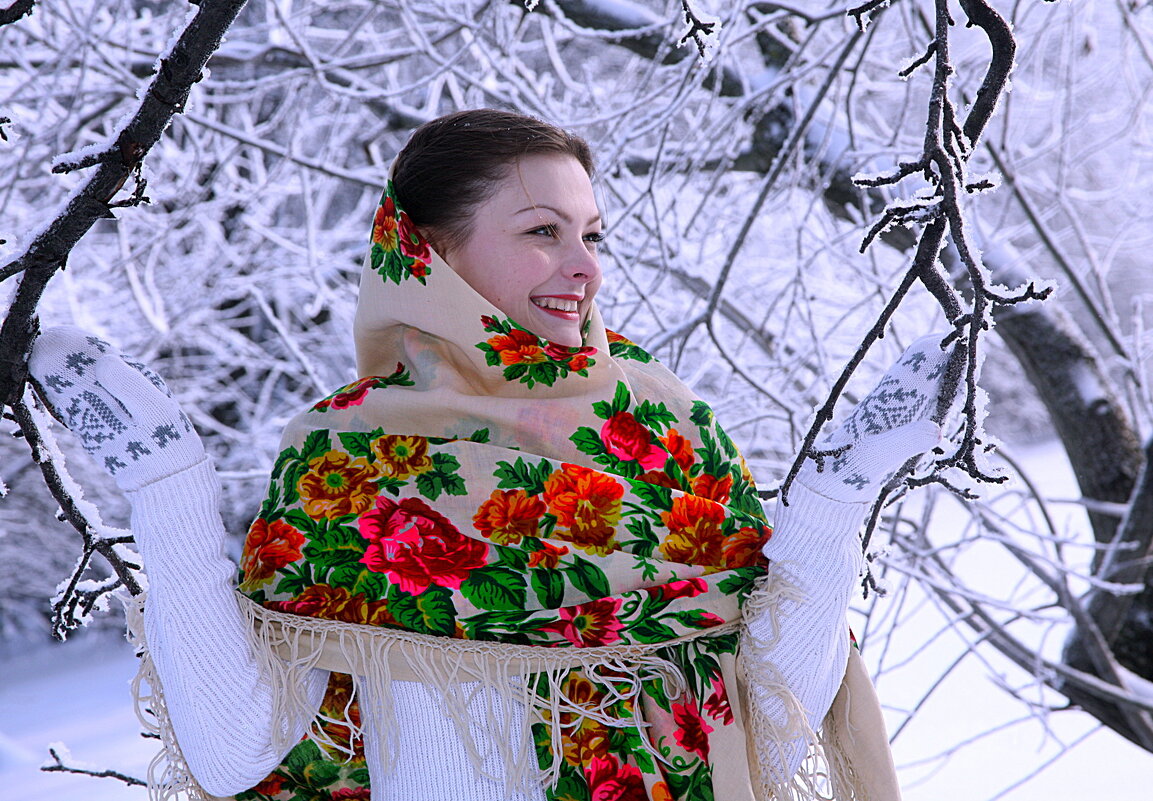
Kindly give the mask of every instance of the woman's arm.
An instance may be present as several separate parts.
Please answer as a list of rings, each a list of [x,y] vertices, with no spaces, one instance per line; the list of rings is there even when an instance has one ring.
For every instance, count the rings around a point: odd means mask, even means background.
[[[35,343],[29,367],[39,390],[52,409],[125,491],[132,504],[132,529],[150,582],[144,617],[147,646],[158,673],[173,727],[184,757],[196,779],[207,792],[224,797],[255,785],[279,764],[284,754],[272,747],[272,699],[249,649],[245,620],[232,587],[235,568],[225,555],[226,536],[219,512],[220,486],[199,438],[160,378],[142,365],[131,365],[110,345],[72,326],[48,329]],[[311,672],[307,692],[318,709],[327,681],[326,671]],[[288,742],[304,735],[301,729]]]
[[[862,400],[838,430],[819,444],[821,451],[834,452],[821,465],[810,459],[802,468],[788,494],[787,503],[777,502],[774,533],[763,551],[770,560],[770,574],[794,588],[796,594],[748,616],[748,633],[803,708],[810,730],[816,730],[833,702],[844,674],[850,646],[846,618],[848,604],[864,565],[859,532],[870,505],[882,486],[908,459],[920,456],[939,443],[942,434],[939,422],[951,404],[957,385],[952,351],[939,348],[944,335],[933,335],[914,342],[868,396]],[[775,783],[786,781],[796,772],[807,751],[807,744],[795,740],[786,752],[769,761]],[[755,691],[753,700],[778,727],[788,723],[788,706],[779,694]]]

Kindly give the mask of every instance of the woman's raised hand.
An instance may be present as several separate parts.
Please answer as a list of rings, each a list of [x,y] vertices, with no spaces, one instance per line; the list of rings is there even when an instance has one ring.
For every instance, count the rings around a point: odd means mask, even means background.
[[[122,490],[132,491],[205,461],[206,455],[198,435],[161,378],[145,365],[126,359],[115,347],[75,326],[59,326],[46,330],[35,340],[29,363],[30,374],[53,415],[77,435],[88,452],[112,475]]]
[[[867,397],[862,400],[838,429],[818,442],[815,448],[825,456],[806,461],[795,480],[826,498],[849,503],[871,502],[884,485],[907,460],[925,453],[941,441],[941,423],[957,394],[960,362],[954,358],[956,346],[940,347],[947,334],[937,333],[918,339],[901,356]]]

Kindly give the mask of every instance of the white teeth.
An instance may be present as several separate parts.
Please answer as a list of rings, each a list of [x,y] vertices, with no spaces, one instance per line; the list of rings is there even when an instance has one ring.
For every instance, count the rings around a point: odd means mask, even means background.
[[[532,298],[535,304],[543,308],[563,311],[568,312],[576,312],[578,308],[578,302],[573,300],[568,300],[548,297]]]

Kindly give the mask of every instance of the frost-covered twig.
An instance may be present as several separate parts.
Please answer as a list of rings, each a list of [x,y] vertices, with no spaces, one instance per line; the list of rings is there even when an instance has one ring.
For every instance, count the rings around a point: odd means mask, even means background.
[[[8,25],[17,21],[32,12],[35,5],[35,0],[15,0],[6,8],[0,10],[0,26]]]
[[[204,67],[243,5],[243,0],[203,0],[198,11],[158,63],[158,72],[142,96],[139,106],[108,145],[94,175],[75,191],[65,206],[33,238],[21,254],[0,269],[0,281],[19,275],[19,283],[0,332],[0,409],[10,406],[54,497],[59,501],[64,518],[82,535],[84,550],[73,575],[54,605],[54,634],[61,638],[82,619],[75,613],[90,610],[112,589],[122,585],[135,594],[141,590],[133,568],[115,551],[120,542],[115,538],[103,538],[79,508],[78,503],[52,459],[45,453],[43,437],[23,396],[27,378],[27,358],[38,327],[35,311],[48,281],[64,266],[71,250],[98,219],[112,217],[112,208],[145,202],[141,163],[150,148],[158,141],[174,115],[182,110],[194,83],[200,79]],[[80,578],[92,553],[100,553],[113,568],[117,579],[82,588]],[[124,201],[115,198],[129,178],[135,178],[135,191]]]
[[[101,604],[108,594],[122,587],[135,596],[143,590],[138,573],[141,566],[126,559],[121,547],[132,542],[127,532],[117,532],[107,535],[93,508],[86,511],[78,488],[64,470],[59,452],[42,422],[43,413],[38,414],[22,399],[12,406],[12,416],[29,447],[50,492],[59,505],[59,518],[73,527],[80,535],[82,542],[81,554],[69,578],[62,585],[53,603],[52,634],[62,641],[73,630],[82,625],[94,608]],[[115,574],[97,582],[84,582],[83,577],[89,567],[92,554],[100,554]]]
[[[817,458],[814,448],[820,430],[831,419],[834,405],[871,345],[882,336],[893,313],[919,279],[938,302],[954,330],[952,336],[963,356],[962,402],[961,412],[964,428],[952,453],[938,453],[929,475],[917,477],[909,486],[936,483],[952,487],[941,473],[953,467],[979,482],[999,483],[1005,478],[988,473],[980,462],[987,448],[982,426],[983,411],[977,376],[981,359],[980,338],[991,328],[993,307],[1045,299],[1051,290],[1030,282],[1026,288],[1009,293],[994,289],[978,253],[971,243],[961,205],[962,197],[991,187],[989,180],[969,181],[966,176],[967,162],[1006,87],[1016,48],[1008,25],[985,0],[959,0],[972,26],[979,28],[989,40],[991,54],[984,80],[962,122],[949,93],[956,69],[950,62],[950,30],[954,24],[947,0],[936,0],[933,35],[922,56],[901,71],[902,77],[932,62],[933,67],[922,152],[918,159],[901,163],[887,174],[853,179],[860,187],[874,188],[897,185],[912,177],[921,176],[929,185],[910,199],[899,198],[889,203],[862,240],[862,252],[880,234],[895,226],[922,226],[918,248],[907,274],[839,377],[816,416],[782,488],[782,499],[787,503],[787,491],[805,459]],[[947,237],[955,249],[973,290],[967,310],[958,293],[944,281],[938,261]],[[874,2],[849,11],[860,22],[887,3]],[[869,525],[876,525],[876,509]]]
[[[62,746],[54,745],[48,749],[53,761],[48,764],[43,765],[40,769],[45,772],[61,772],[78,774],[101,778],[112,778],[123,782],[129,786],[148,786],[146,781],[112,770],[95,770],[66,764],[65,760],[70,756]],[[62,756],[61,751],[65,752]]]
[[[691,39],[696,45],[699,56],[704,60],[708,59],[719,38],[720,26],[720,20],[710,15],[703,14],[694,8],[693,0],[680,0],[685,27],[678,41],[678,46],[683,46]]]

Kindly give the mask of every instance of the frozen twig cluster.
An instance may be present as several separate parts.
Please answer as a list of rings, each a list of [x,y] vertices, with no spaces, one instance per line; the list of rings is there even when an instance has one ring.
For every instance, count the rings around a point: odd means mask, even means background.
[[[922,55],[900,71],[901,78],[932,64],[932,71],[922,153],[916,160],[903,162],[887,174],[853,179],[858,186],[873,189],[895,186],[917,175],[928,185],[912,197],[891,200],[862,240],[861,253],[880,235],[898,226],[921,229],[911,266],[840,375],[816,415],[781,491],[787,503],[787,490],[805,460],[821,455],[814,449],[819,432],[829,420],[852,375],[874,343],[883,336],[891,318],[917,281],[921,283],[938,303],[954,330],[945,342],[955,341],[964,354],[961,418],[964,426],[951,453],[938,453],[928,474],[911,477],[912,465],[892,480],[877,500],[866,536],[866,544],[887,497],[899,488],[938,483],[969,499],[974,496],[966,489],[957,489],[944,473],[954,467],[978,482],[999,483],[1005,478],[989,473],[980,461],[988,448],[982,426],[983,410],[976,378],[982,357],[980,339],[991,328],[993,307],[1045,299],[1051,289],[1037,289],[1034,283],[1011,294],[996,291],[969,234],[962,206],[963,196],[991,188],[987,178],[971,181],[967,178],[969,160],[1006,86],[1017,49],[1008,23],[984,0],[960,0],[970,25],[979,28],[987,38],[992,52],[984,79],[963,121],[950,94],[955,70],[950,60],[950,36],[954,23],[949,0],[934,0],[935,30]],[[955,248],[972,289],[968,304],[952,286],[939,258],[947,243]],[[849,10],[861,28],[889,2],[874,1]],[[872,576],[866,578],[866,588],[875,587]]]
[[[28,355],[38,329],[37,306],[50,279],[63,268],[73,247],[98,219],[114,218],[113,209],[134,206],[148,201],[142,170],[143,158],[167,128],[174,114],[182,112],[192,86],[201,78],[203,68],[244,4],[243,0],[206,0],[158,64],[158,70],[134,113],[105,148],[73,163],[57,165],[56,173],[97,166],[96,173],[74,193],[64,208],[35,236],[22,253],[0,267],[0,281],[18,277],[19,282],[0,331],[0,409],[9,408],[42,471],[49,489],[61,506],[63,518],[77,530],[83,542],[81,556],[68,582],[53,604],[53,634],[62,640],[111,592],[123,586],[135,595],[141,590],[135,574],[140,565],[130,564],[114,546],[128,542],[128,538],[102,538],[66,484],[72,483],[57,461],[45,455],[43,427],[36,424],[25,397]],[[94,554],[100,554],[112,568],[113,576],[94,583],[81,581]],[[125,198],[117,199],[127,180],[134,181],[134,190]]]

